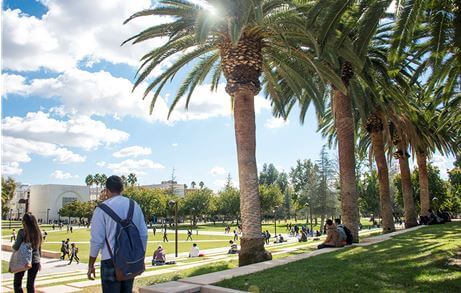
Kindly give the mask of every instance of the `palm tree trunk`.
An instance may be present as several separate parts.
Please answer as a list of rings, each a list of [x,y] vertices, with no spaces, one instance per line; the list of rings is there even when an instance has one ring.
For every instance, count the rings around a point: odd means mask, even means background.
[[[339,160],[341,199],[341,213],[344,225],[348,227],[352,233],[354,243],[359,241],[358,235],[359,215],[356,188],[355,164],[354,123],[352,113],[352,103],[351,98],[338,90],[334,90],[333,101],[335,120],[335,125],[337,133]]]
[[[400,151],[399,162],[401,175],[402,191],[403,199],[404,203],[404,207],[405,227],[408,228],[413,227],[417,225],[416,213],[411,182],[411,175],[408,160],[408,156],[406,153],[406,147],[401,147],[399,153]]]
[[[428,180],[427,161],[427,157],[425,153],[420,151],[416,152],[417,157],[417,161],[419,172],[420,197],[420,201],[421,209],[420,213],[423,217],[428,215],[428,211],[430,208],[429,185]]]
[[[376,163],[377,165],[379,181],[379,190],[380,202],[381,214],[383,226],[383,233],[387,233],[395,231],[395,228],[393,220],[393,216],[392,203],[390,195],[389,176],[387,163],[385,155],[383,134],[381,130],[376,132],[372,131],[371,134],[371,141]]]
[[[239,172],[239,179],[241,196],[240,199],[241,221],[242,226],[241,249],[239,256],[239,266],[243,266],[249,264],[263,261],[271,258],[270,253],[265,252],[264,243],[261,234],[262,229],[261,220],[260,196],[259,194],[255,151],[256,147],[256,130],[253,92],[245,86],[242,86],[233,93],[234,101],[234,109],[235,131]]]

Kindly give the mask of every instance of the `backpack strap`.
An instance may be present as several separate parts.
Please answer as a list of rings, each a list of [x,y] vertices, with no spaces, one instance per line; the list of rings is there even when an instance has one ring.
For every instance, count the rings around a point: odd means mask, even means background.
[[[107,214],[116,222],[117,222],[119,225],[122,220],[110,207],[103,203],[102,203],[97,206],[100,208]]]
[[[129,208],[127,216],[127,221],[131,222],[133,217],[134,211],[134,201],[131,199],[129,199]]]

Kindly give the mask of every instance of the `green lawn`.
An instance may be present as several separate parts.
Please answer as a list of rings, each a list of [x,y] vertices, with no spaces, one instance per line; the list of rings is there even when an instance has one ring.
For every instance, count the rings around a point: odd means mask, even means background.
[[[261,272],[220,282],[216,285],[225,287],[253,292],[306,292],[307,288],[315,292],[417,292],[461,292],[461,267],[448,265],[448,259],[461,249],[461,222],[454,222],[443,225],[426,227],[398,236],[391,240],[378,244],[365,247],[351,247],[343,250],[314,257]]]
[[[2,269],[2,274],[5,273],[7,273],[9,268],[9,262],[3,260],[1,261]]]

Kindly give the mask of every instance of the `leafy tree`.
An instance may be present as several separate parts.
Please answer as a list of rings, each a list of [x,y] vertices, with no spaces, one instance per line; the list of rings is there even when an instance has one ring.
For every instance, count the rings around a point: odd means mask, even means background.
[[[80,217],[80,216],[82,213],[82,209],[81,202],[77,200],[74,200],[66,204],[60,209],[59,208],[58,214],[62,217],[68,217],[69,219],[72,217]]]
[[[14,196],[15,190],[17,185],[15,181],[12,177],[8,177],[6,180],[2,175],[2,180],[1,184],[2,188],[2,218],[6,220],[9,210],[8,203]]]
[[[283,204],[283,195],[280,189],[277,185],[260,185],[259,189],[261,197],[261,207],[263,214],[263,215],[267,215],[271,216],[273,215],[273,211],[276,207],[280,208]]]
[[[259,175],[259,184],[262,185],[270,185],[275,184],[279,176],[279,172],[271,162],[268,166],[265,162],[264,162],[263,167],[263,168]]]
[[[219,194],[217,198],[217,213],[226,217],[232,220],[237,219],[238,221],[240,210],[240,193],[238,189],[234,187],[230,186],[226,186]]]
[[[182,201],[182,207],[181,209],[184,215],[191,215],[195,218],[196,216],[204,216],[209,215],[212,208],[212,204],[213,192],[211,189],[205,188],[200,189],[191,191],[187,193],[184,197]],[[194,226],[195,224],[195,219],[194,220]]]
[[[166,212],[167,208],[168,198],[165,190],[159,189],[137,188],[132,187],[128,187],[124,192],[125,196],[134,200],[139,204],[144,216],[146,222],[150,222],[154,216],[166,216]]]
[[[379,195],[378,175],[376,171],[372,171],[371,173],[369,172],[364,173],[361,179],[359,179],[358,187],[359,201],[359,207],[361,214],[365,216],[370,216],[372,215],[376,216],[380,215],[379,202],[379,198],[378,193]]]

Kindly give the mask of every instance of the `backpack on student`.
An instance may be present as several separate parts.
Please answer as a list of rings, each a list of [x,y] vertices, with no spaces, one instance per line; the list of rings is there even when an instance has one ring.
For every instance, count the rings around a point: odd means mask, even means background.
[[[347,243],[347,233],[346,235],[344,227],[343,225],[339,225],[337,228],[339,235],[339,236],[342,241],[346,241]]]
[[[123,220],[110,208],[106,204],[102,203],[97,206],[101,209],[113,219],[117,224],[115,239],[114,251],[113,254],[107,238],[105,240],[109,250],[115,269],[116,275],[116,279],[120,281],[132,279],[138,275],[142,274],[145,269],[144,258],[145,260],[145,251],[138,229],[132,221],[134,210],[134,201],[130,199],[129,208],[127,218]]]
[[[351,245],[353,242],[353,237],[351,232],[347,227],[343,225],[342,228],[343,226],[344,231],[346,234],[346,241],[347,245]]]

